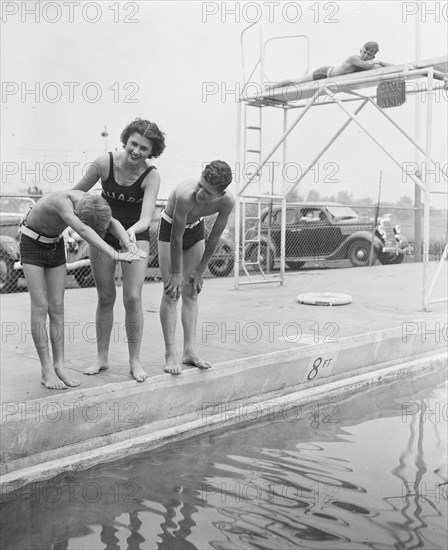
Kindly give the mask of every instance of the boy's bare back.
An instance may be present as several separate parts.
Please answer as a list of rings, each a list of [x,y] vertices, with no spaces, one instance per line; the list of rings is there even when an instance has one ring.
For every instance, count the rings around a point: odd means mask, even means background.
[[[36,231],[51,236],[56,236],[61,234],[68,226],[67,222],[62,218],[61,213],[74,211],[74,201],[80,200],[84,194],[82,191],[61,191],[50,193],[42,197],[32,208],[27,218],[27,224]]]
[[[381,68],[379,67],[388,65],[389,64],[378,63],[374,61],[366,61],[362,59],[359,55],[352,55],[346,59],[343,63],[332,68],[330,77],[334,77],[366,70],[370,70],[376,68]]]

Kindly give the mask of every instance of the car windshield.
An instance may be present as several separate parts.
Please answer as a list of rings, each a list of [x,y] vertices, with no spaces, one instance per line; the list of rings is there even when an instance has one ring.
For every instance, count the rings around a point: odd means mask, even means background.
[[[357,214],[349,207],[345,206],[328,206],[327,208],[329,213],[336,218],[341,219],[350,219],[357,220],[358,218]]]
[[[35,201],[29,198],[25,197],[15,198],[17,197],[0,197],[0,211],[3,213],[25,213],[31,206],[35,204]]]

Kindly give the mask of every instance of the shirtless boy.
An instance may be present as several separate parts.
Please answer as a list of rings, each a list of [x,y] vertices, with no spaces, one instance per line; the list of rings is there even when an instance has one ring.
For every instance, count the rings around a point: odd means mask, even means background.
[[[196,351],[196,332],[198,308],[198,297],[203,285],[203,274],[225,227],[234,205],[234,199],[226,190],[232,179],[231,169],[227,163],[216,159],[206,166],[199,179],[192,179],[182,182],[170,195],[159,225],[158,255],[164,286],[160,311],[160,317],[165,343],[166,372],[173,374],[181,374],[182,367],[178,360],[175,345],[175,333],[177,318],[177,302],[182,295],[182,307],[181,318],[183,327],[184,341],[182,363],[204,369],[210,368],[211,364],[199,357]],[[213,215],[218,214],[205,246],[204,247],[205,234],[203,217]]]
[[[317,69],[312,73],[308,73],[294,80],[287,80],[277,83],[267,85],[271,88],[275,88],[292,85],[349,74],[361,71],[376,69],[392,65],[393,64],[380,61],[373,61],[379,50],[377,42],[367,42],[360,51],[360,55],[353,55],[349,57],[342,63],[334,67],[330,66],[324,66]]]
[[[68,226],[73,229],[96,250],[97,255],[105,254],[119,261],[137,262],[145,253],[137,249],[135,244],[131,242],[124,228],[111,217],[110,207],[104,199],[81,191],[71,190],[50,193],[42,197],[28,212],[24,218],[20,227],[20,251],[21,261],[31,300],[31,330],[33,339],[41,364],[41,382],[47,389],[65,389],[69,386],[78,386],[80,382],[68,373],[64,365],[64,298],[66,275],[66,262],[63,232]],[[107,229],[113,233],[123,242],[127,252],[119,253],[103,241],[102,237]],[[53,356],[53,362],[50,357],[46,324],[47,314],[49,318],[49,333]]]

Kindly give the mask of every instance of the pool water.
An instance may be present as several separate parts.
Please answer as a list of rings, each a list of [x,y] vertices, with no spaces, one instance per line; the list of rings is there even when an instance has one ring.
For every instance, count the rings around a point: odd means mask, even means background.
[[[378,550],[415,548],[433,550],[447,548],[447,400],[446,369],[439,369],[429,375],[407,378],[361,390],[344,399],[315,403],[306,410],[297,407],[262,423],[249,422],[243,427],[197,437],[123,460],[60,476],[50,481],[33,484],[3,497],[1,519],[2,549],[53,550],[139,549],[182,550],[284,549]]]

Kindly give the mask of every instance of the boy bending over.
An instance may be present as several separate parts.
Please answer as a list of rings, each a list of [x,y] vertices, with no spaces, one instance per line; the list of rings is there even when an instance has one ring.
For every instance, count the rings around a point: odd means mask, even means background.
[[[103,198],[80,191],[71,190],[50,193],[42,197],[25,215],[20,227],[20,251],[21,261],[31,300],[31,330],[33,339],[41,364],[41,382],[47,389],[65,389],[69,386],[79,386],[79,380],[71,377],[64,367],[64,297],[66,277],[66,262],[63,232],[67,227],[71,227],[100,254],[105,254],[118,261],[135,262],[147,255],[133,244],[121,224],[112,218],[110,207]],[[127,252],[119,253],[103,241],[102,237],[108,229],[123,242]],[[53,356],[53,363],[50,357],[46,324],[47,314],[49,318],[49,333]]]
[[[203,285],[203,274],[225,227],[234,205],[234,199],[226,190],[232,179],[231,169],[227,163],[216,159],[206,166],[198,180],[192,179],[182,182],[171,194],[160,219],[158,242],[158,254],[164,288],[160,310],[160,317],[165,343],[166,372],[173,374],[181,374],[182,368],[177,357],[175,346],[175,333],[177,318],[177,302],[182,295],[181,319],[184,333],[184,344],[182,362],[203,369],[209,369],[211,365],[199,357],[196,351],[196,332],[198,308],[198,297]],[[207,242],[204,247],[205,231],[203,217],[218,214]]]

